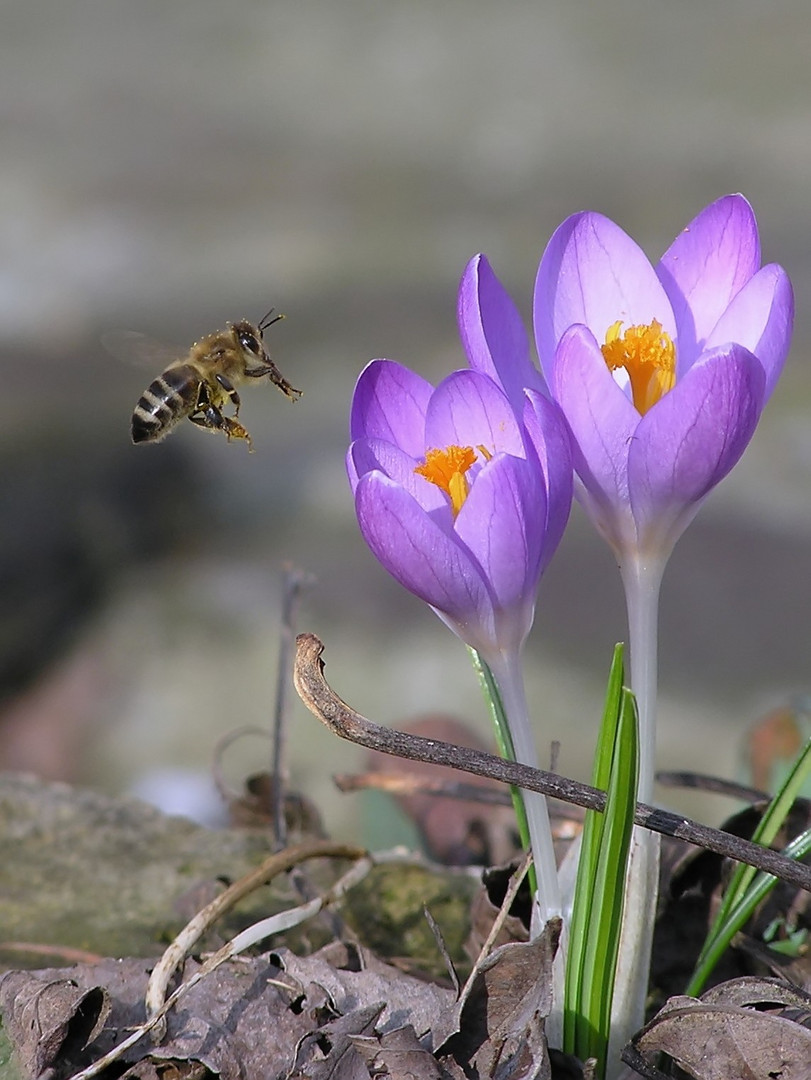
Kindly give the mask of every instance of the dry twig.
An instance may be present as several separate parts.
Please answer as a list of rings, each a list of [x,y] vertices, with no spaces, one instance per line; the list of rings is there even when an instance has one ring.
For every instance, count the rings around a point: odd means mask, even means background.
[[[202,936],[226,912],[242,899],[280,874],[308,859],[320,857],[346,858],[358,861],[366,855],[365,850],[354,846],[322,840],[310,840],[269,856],[253,871],[237,880],[193,917],[166,949],[150,975],[145,1000],[147,1014],[150,1018],[163,1007],[168,985],[174,973]],[[160,1027],[157,1036],[163,1036]]]
[[[289,683],[297,612],[302,591],[314,582],[313,576],[290,565],[285,565],[283,577],[283,591],[276,692],[273,721],[273,746],[271,774],[273,778],[273,820],[277,848],[282,849],[287,843],[287,830],[284,807],[285,765],[285,750],[287,727]]]
[[[351,708],[334,693],[324,678],[321,641],[315,635],[303,634],[297,637],[297,655],[294,674],[295,686],[303,702],[317,718],[338,736],[366,747],[409,759],[444,765],[534,791],[600,812],[605,808],[605,792],[561,776],[502,759],[487,753],[389,729],[373,723]],[[636,824],[663,834],[676,837],[716,853],[756,867],[804,890],[811,891],[811,868],[764,847],[660,809],[638,802],[635,817]]]
[[[466,1000],[470,993],[477,975],[486,961],[499,934],[509,914],[520,887],[532,861],[531,852],[527,852],[520,864],[511,876],[505,895],[493,924],[482,946],[458,999],[460,1006]]]

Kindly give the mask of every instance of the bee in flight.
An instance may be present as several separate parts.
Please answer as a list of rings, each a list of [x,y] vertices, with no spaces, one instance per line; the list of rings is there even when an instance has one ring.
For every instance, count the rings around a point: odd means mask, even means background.
[[[257,326],[245,321],[227,324],[225,330],[214,332],[193,345],[185,357],[174,359],[158,377],[154,379],[138,400],[132,416],[131,431],[133,443],[158,442],[171,432],[180,421],[187,417],[193,423],[212,432],[224,432],[228,440],[244,439],[252,449],[251,436],[237,418],[241,402],[236,386],[266,376],[289,398],[295,401],[301,394],[283,376],[272,360],[263,342],[263,332],[284,316],[272,316],[272,308]],[[149,341],[140,334],[107,336],[106,343],[116,353],[142,353],[149,348]],[[223,410],[230,402],[234,407],[234,416],[225,416]]]

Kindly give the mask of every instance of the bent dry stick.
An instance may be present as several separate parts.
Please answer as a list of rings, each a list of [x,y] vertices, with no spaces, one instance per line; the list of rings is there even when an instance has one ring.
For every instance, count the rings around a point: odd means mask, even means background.
[[[386,728],[368,720],[345,703],[331,688],[324,677],[323,644],[314,634],[302,634],[298,637],[294,679],[297,692],[308,709],[336,735],[365,747],[408,759],[443,765],[534,791],[602,813],[605,805],[605,792],[555,774],[508,761],[487,753]],[[664,810],[638,802],[634,820],[640,826],[684,841],[755,867],[811,893],[811,868],[767,848]]]

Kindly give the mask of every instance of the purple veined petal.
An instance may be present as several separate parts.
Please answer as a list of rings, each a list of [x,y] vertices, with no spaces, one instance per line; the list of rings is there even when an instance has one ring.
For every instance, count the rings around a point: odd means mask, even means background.
[[[516,306],[493,271],[487,258],[480,253],[469,262],[462,277],[458,293],[457,316],[460,335],[471,369],[487,375],[501,386],[519,416],[523,403],[523,389],[529,386],[544,393],[543,377],[530,360],[528,336]]]
[[[350,420],[350,439],[380,438],[399,446],[416,458],[424,452],[424,416],[434,388],[426,380],[395,361],[385,360],[373,360],[364,368],[358,379],[352,401]]]
[[[559,407],[535,391],[527,390],[525,394],[524,421],[525,430],[537,454],[545,478],[547,497],[546,537],[541,562],[542,573],[558,546],[569,518],[573,494],[573,473],[571,440],[566,422]]]
[[[704,209],[675,239],[657,266],[657,273],[670,299],[677,321],[680,359],[678,375],[682,375],[705,348],[707,338],[732,300],[760,266],[760,246],[756,221],[751,206],[742,195],[730,195],[719,199]]]
[[[432,396],[427,409],[425,424],[425,446],[432,448],[443,448],[449,445],[474,446],[484,445],[490,453],[506,452],[521,457],[524,452],[523,440],[518,421],[510,403],[498,384],[488,377],[478,372],[465,369],[450,374],[440,383]]]
[[[594,502],[608,513],[628,502],[627,460],[631,443],[640,420],[640,414],[614,379],[593,336],[585,326],[575,326],[565,334],[558,348],[553,393],[566,418],[572,438],[572,458],[575,469]]]
[[[628,470],[631,505],[637,525],[640,548],[660,547],[666,555],[694,514],[694,508],[729,472],[739,460],[754,433],[762,409],[765,386],[764,370],[755,356],[739,345],[728,345],[708,353],[641,420],[630,450]]]
[[[769,264],[758,271],[737,294],[708,338],[706,349],[732,342],[741,344],[759,358],[766,374],[766,400],[768,400],[781,373],[791,342],[794,314],[794,301],[791,283],[783,268],[775,264]]]
[[[402,487],[414,498],[426,512],[441,511],[447,509],[450,529],[451,514],[447,496],[435,485],[416,473],[415,469],[419,462],[389,442],[374,439],[370,440],[357,440],[351,444],[347,453],[347,469],[353,493],[361,477],[369,472],[379,471]]]
[[[503,616],[512,614],[515,620],[511,635],[514,648],[520,646],[529,630],[545,540],[546,496],[543,478],[536,462],[499,453],[479,473],[456,519],[455,532],[480,565],[483,577],[488,584],[496,611],[502,613],[501,632],[507,633]]]
[[[554,370],[557,345],[567,329],[574,324],[587,325],[600,345],[605,341],[607,330],[620,319],[626,327],[658,321],[666,332],[676,338],[676,325],[669,300],[648,259],[636,243],[610,219],[594,212],[582,212],[567,219],[554,233],[540,262],[534,291],[534,322],[537,348],[545,378],[551,388],[555,382]]]
[[[405,490],[378,471],[362,476],[355,493],[355,508],[362,534],[375,557],[400,584],[460,626],[457,631],[467,642],[464,627],[473,639],[481,628],[493,624],[493,610],[487,587],[479,569],[460,543],[443,531]]]

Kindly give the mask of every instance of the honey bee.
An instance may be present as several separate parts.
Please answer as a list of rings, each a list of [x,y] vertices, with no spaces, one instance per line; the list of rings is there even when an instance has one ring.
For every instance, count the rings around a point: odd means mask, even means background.
[[[236,386],[266,376],[292,401],[302,394],[287,381],[273,362],[263,342],[263,332],[284,316],[272,316],[272,308],[257,325],[244,321],[226,324],[226,330],[219,330],[196,342],[184,357],[174,359],[159,376],[153,380],[138,400],[132,415],[131,434],[133,443],[158,442],[171,432],[185,417],[196,425],[212,432],[224,432],[228,440],[244,439],[252,450],[252,443],[248,430],[237,420],[241,402]],[[149,348],[148,339],[136,334],[107,335],[105,343],[113,352],[133,354]],[[223,410],[230,402],[234,407],[234,416],[225,416]]]

